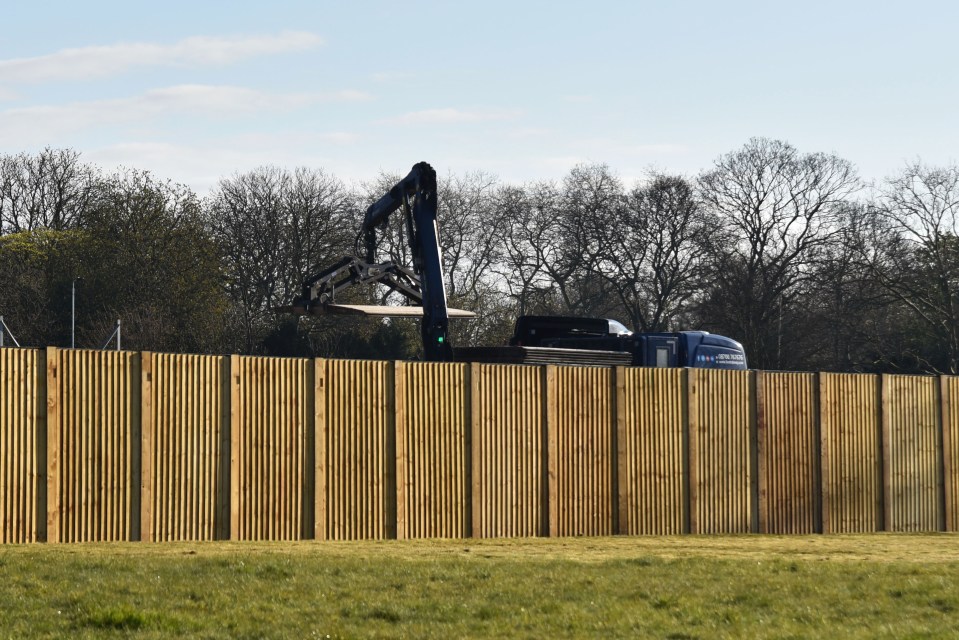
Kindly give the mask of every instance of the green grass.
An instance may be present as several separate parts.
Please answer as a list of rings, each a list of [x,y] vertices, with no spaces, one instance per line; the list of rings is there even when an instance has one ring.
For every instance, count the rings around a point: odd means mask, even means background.
[[[959,637],[959,537],[952,535],[878,535],[873,536],[610,538],[516,540],[398,541],[350,543],[234,543],[0,546],[0,637],[198,637],[202,638],[505,637],[807,638],[812,637],[906,638]]]

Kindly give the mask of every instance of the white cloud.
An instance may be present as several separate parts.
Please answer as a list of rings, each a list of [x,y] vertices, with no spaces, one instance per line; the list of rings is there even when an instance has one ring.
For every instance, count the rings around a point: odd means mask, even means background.
[[[387,124],[458,124],[509,120],[517,118],[521,115],[519,111],[515,110],[489,109],[473,110],[465,110],[450,108],[442,108],[417,111],[380,121]]]
[[[554,133],[553,129],[532,127],[523,128],[517,129],[509,133],[509,137],[517,139],[536,138],[542,138],[548,136],[552,136]]]
[[[665,143],[663,144],[647,144],[623,147],[622,151],[627,154],[640,155],[647,155],[651,154],[660,155],[673,155],[686,153],[688,149],[685,145]]]
[[[265,112],[273,113],[290,111],[316,104],[336,102],[352,102],[369,99],[367,94],[351,90],[327,93],[294,93],[282,94],[263,92],[241,87],[206,85],[181,85],[148,91],[140,95],[121,99],[81,102],[60,106],[39,106],[8,109],[0,112],[0,144],[7,146],[46,144],[60,136],[83,131],[99,126],[114,126],[120,124],[147,124],[160,117],[185,114],[191,117],[223,117]]]
[[[258,134],[233,135],[184,143],[140,141],[119,143],[84,152],[82,159],[110,171],[123,166],[149,170],[159,177],[186,184],[201,196],[207,195],[221,179],[267,165],[274,165],[289,169],[300,166],[319,168],[336,166],[335,176],[342,179],[338,164],[330,154],[340,157],[360,137],[348,133],[335,132],[329,133],[272,135]]]
[[[52,54],[37,57],[0,60],[0,82],[11,84],[39,83],[54,80],[79,80],[116,75],[138,67],[151,66],[198,66],[225,65],[256,56],[302,51],[315,48],[323,44],[322,38],[309,32],[288,31],[274,35],[226,37],[191,37],[169,45],[149,43],[120,43],[112,45],[65,49]]]

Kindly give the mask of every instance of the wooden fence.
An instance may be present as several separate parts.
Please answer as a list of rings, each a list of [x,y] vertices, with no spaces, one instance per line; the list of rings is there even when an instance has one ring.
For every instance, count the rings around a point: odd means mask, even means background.
[[[0,543],[111,541],[354,539],[712,533],[782,533],[959,530],[959,378],[675,369],[542,367],[207,356],[49,349],[0,349]]]

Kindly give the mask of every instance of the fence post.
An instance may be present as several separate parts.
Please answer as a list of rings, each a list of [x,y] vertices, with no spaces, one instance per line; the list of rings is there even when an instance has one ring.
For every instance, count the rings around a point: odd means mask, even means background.
[[[153,404],[153,375],[154,355],[150,352],[142,352],[141,357],[141,471],[140,478],[141,495],[140,508],[140,539],[145,542],[154,542],[153,527],[153,497],[155,488],[153,479],[154,439]]]
[[[61,420],[59,399],[60,387],[60,373],[58,349],[54,347],[46,348],[47,432],[46,440],[47,448],[46,462],[47,466],[47,483],[46,538],[47,542],[58,543],[61,539],[60,496],[60,436]]]
[[[236,540],[240,538],[240,515],[239,511],[240,503],[239,469],[240,459],[240,427],[239,422],[240,414],[239,407],[240,397],[239,393],[240,379],[240,356],[231,354],[230,359],[230,455],[230,514],[229,539]]]
[[[954,409],[951,393],[950,377],[940,376],[940,384],[942,439],[942,473],[944,504],[945,530],[951,532],[956,531],[956,505],[953,479],[955,464],[953,453],[955,449],[955,441],[954,426],[952,417]]]
[[[315,489],[314,516],[314,539],[319,540],[328,539],[327,460],[327,454],[326,447],[328,424],[326,417],[327,405],[326,387],[327,383],[327,359],[317,358],[314,362],[314,482]]]

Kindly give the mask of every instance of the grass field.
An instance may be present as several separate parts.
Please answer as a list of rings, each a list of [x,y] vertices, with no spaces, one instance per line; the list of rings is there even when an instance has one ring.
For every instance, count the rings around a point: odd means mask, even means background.
[[[357,542],[41,545],[0,547],[0,637],[207,637],[211,638],[478,637],[835,638],[892,638],[959,637],[959,535],[874,535],[870,536],[609,538]]]

